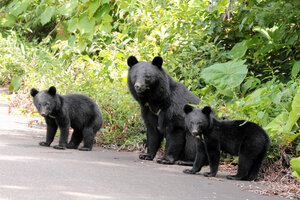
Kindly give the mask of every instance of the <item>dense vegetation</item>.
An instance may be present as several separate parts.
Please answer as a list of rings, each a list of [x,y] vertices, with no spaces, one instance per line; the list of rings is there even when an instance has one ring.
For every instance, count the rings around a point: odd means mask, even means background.
[[[265,128],[272,141],[272,148],[268,155],[270,159],[280,159],[283,152],[293,157],[299,156],[299,144],[300,88],[299,74],[300,68],[300,2],[285,0],[274,1],[262,0],[184,0],[180,1],[170,0],[145,1],[137,0],[82,0],[60,1],[48,0],[1,0],[0,5],[0,84],[10,84],[10,90],[27,92],[32,87],[43,89],[55,84],[61,94],[72,93],[81,93],[90,96],[98,102],[104,114],[105,125],[98,138],[101,144],[113,144],[122,148],[139,148],[145,139],[143,126],[138,106],[130,95],[126,85],[126,60],[129,55],[135,55],[141,60],[149,60],[160,54],[165,60],[164,68],[177,80],[182,82],[195,94],[201,98],[201,106],[209,104],[213,107],[219,117],[223,119],[244,119],[256,122]],[[292,161],[296,176],[300,177],[299,157]]]

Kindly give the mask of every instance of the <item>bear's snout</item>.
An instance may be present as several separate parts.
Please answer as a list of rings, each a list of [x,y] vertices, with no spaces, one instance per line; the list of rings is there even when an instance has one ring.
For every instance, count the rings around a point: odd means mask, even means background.
[[[134,87],[136,92],[139,93],[143,93],[146,89],[145,85],[140,83],[135,83]]]
[[[193,129],[191,133],[193,136],[197,136],[198,135],[198,131],[194,129],[194,131]]]
[[[44,117],[46,117],[47,116],[45,112],[41,112],[40,115]]]

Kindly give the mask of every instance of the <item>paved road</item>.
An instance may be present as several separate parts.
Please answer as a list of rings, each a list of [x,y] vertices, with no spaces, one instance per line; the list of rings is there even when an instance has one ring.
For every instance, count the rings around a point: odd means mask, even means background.
[[[0,102],[0,200],[32,200],[36,199],[47,200],[92,200],[96,199],[105,200],[141,200],[145,199],[166,200],[173,200],[220,199],[224,200],[231,199],[241,200],[243,199],[256,200],[260,199],[272,200],[281,198],[261,196],[254,193],[243,191],[236,184],[252,185],[252,187],[256,187],[255,183],[230,181],[224,178],[225,173],[218,176],[223,181],[211,180],[201,175],[186,175],[181,172],[186,167],[178,166],[168,166],[160,165],[150,161],[142,161],[138,159],[138,154],[134,153],[109,151],[98,147],[94,148],[92,152],[84,152],[76,150],[67,150],[63,151],[45,147],[38,146],[38,142],[44,139],[45,130],[27,127],[28,119],[24,117],[7,115],[7,103],[2,99]]]

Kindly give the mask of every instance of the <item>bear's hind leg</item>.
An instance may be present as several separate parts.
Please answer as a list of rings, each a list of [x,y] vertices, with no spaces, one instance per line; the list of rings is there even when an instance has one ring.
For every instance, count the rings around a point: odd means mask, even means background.
[[[78,129],[74,129],[74,131],[73,131],[71,139],[67,146],[68,149],[77,149],[83,138],[83,136],[82,131]]]
[[[266,150],[264,150],[253,163],[253,164],[250,170],[248,176],[243,180],[251,181],[256,180],[263,160],[266,154]]]
[[[176,130],[173,126],[172,129],[166,128],[166,132],[167,132],[166,136],[166,140],[165,153],[163,158],[161,159],[157,159],[157,163],[162,164],[173,164],[176,162],[175,161],[179,160],[182,155],[183,155],[185,146],[185,131],[179,128],[177,129]]]
[[[238,170],[236,175],[229,175],[228,174],[227,179],[234,180],[246,180],[246,178],[248,175],[252,166],[253,166],[253,160],[246,155],[241,154],[240,156],[239,154]]]
[[[78,150],[85,151],[91,151],[93,146],[94,138],[95,134],[93,130],[93,128],[89,127],[85,127],[87,128],[84,128],[82,132],[83,134],[83,144],[84,144],[83,146],[78,148]]]

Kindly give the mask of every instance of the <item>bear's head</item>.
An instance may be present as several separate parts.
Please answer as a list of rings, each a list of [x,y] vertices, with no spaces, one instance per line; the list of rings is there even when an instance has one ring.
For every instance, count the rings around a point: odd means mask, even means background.
[[[205,132],[211,129],[213,125],[213,120],[214,114],[210,106],[206,106],[202,109],[196,108],[188,104],[184,106],[184,111],[186,115],[185,118],[185,122],[186,126],[190,133],[194,136],[199,136],[203,134],[205,134]]]
[[[38,110],[39,114],[43,116],[43,117],[50,116],[56,108],[59,103],[58,100],[58,96],[56,92],[56,88],[53,86],[51,86],[48,90],[44,90],[39,92],[37,89],[33,88],[30,91],[31,96],[33,97],[34,104],[35,106]]]
[[[134,97],[137,98],[142,99],[159,98],[167,93],[168,93],[169,81],[167,74],[162,68],[163,60],[161,57],[157,56],[151,61],[138,61],[135,56],[130,56],[127,61],[129,68],[127,81],[128,81],[129,88]]]

